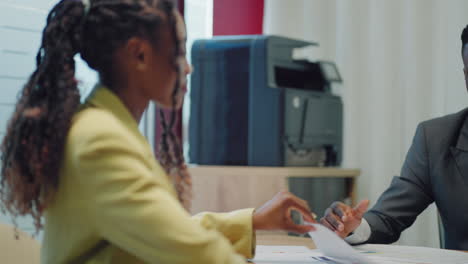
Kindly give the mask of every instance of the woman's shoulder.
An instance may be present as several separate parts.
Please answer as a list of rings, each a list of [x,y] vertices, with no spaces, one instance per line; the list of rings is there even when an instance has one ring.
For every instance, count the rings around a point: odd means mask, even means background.
[[[119,131],[125,127],[120,123],[118,118],[109,111],[108,110],[96,107],[85,107],[79,111],[73,116],[71,125],[70,130],[78,130],[81,132],[90,132],[94,133],[114,131]]]
[[[141,143],[134,130],[123,122],[118,117],[108,110],[97,107],[86,107],[77,112],[74,116],[68,134],[68,143],[75,143],[79,144],[96,140],[105,141],[111,140],[115,142],[119,142],[129,144],[135,146]]]

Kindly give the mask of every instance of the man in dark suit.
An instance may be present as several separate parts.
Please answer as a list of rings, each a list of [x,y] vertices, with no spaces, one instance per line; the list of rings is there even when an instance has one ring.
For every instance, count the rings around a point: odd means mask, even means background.
[[[363,243],[391,243],[397,241],[402,231],[411,226],[419,214],[429,206],[432,202],[436,203],[445,231],[445,248],[461,250],[468,250],[468,107],[460,112],[420,123],[417,128],[412,144],[408,152],[399,177],[394,177],[391,184],[372,209],[366,212],[369,201],[362,201],[354,209],[340,202],[333,203],[326,211],[321,223],[325,225],[350,243],[354,244]],[[466,86],[468,90],[468,26],[462,31],[462,54]]]

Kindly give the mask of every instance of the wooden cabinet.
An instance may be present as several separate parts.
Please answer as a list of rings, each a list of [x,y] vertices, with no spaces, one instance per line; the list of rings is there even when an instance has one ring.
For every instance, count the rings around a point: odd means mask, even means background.
[[[196,213],[204,211],[223,212],[244,208],[253,207],[258,207],[273,197],[279,190],[288,190],[288,186],[287,181],[289,177],[298,177],[314,179],[315,178],[345,178],[347,190],[352,201],[355,202],[354,193],[354,186],[356,178],[360,173],[360,169],[347,169],[328,167],[264,167],[242,166],[194,166],[189,166],[189,170],[192,176],[194,193],[192,209],[192,213]]]

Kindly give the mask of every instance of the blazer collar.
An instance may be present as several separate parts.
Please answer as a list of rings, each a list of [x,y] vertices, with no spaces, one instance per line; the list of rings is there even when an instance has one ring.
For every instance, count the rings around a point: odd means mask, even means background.
[[[463,124],[460,130],[460,133],[456,144],[456,148],[459,150],[464,151],[468,151],[468,116],[467,116],[463,118]]]
[[[86,104],[91,105],[108,110],[119,119],[127,126],[133,130],[137,130],[139,134],[138,124],[129,111],[117,95],[108,88],[101,84],[97,84],[94,88],[93,91],[86,100]]]

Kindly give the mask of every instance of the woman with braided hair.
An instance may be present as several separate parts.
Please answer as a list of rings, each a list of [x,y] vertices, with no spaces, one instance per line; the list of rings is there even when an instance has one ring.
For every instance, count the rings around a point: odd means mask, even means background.
[[[148,143],[138,130],[138,123],[150,100],[173,110],[180,108],[185,90],[186,76],[191,71],[185,57],[185,28],[182,18],[170,0],[61,0],[50,12],[36,60],[37,67],[22,90],[15,112],[8,125],[8,130],[1,147],[1,166],[0,197],[3,208],[15,217],[31,214],[38,230],[44,225],[44,237],[41,263],[243,263],[252,256],[255,243],[255,230],[268,230],[279,229],[303,233],[314,229],[309,225],[295,225],[290,218],[290,209],[301,211],[306,221],[313,221],[307,203],[286,192],[282,192],[258,209],[245,209],[223,214],[205,213],[191,217],[188,212],[191,198],[191,182],[182,157],[179,142],[171,131],[175,121],[174,113],[168,118],[161,112],[163,135],[157,162]],[[100,82],[82,105],[75,77],[74,56],[78,54],[100,75]]]

